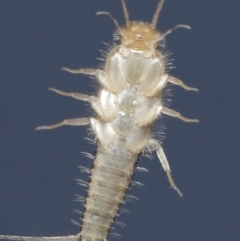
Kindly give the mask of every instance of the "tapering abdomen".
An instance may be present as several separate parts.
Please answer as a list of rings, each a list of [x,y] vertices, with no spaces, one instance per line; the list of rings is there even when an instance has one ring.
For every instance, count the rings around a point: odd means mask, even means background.
[[[85,206],[85,210],[81,230],[81,241],[102,241],[106,239],[109,233],[115,217],[124,199],[127,190],[131,182],[138,158],[138,155],[131,154],[126,148],[126,142],[123,138],[119,137],[111,148],[107,149],[104,149],[99,146],[97,150],[92,170],[91,171],[91,176]]]

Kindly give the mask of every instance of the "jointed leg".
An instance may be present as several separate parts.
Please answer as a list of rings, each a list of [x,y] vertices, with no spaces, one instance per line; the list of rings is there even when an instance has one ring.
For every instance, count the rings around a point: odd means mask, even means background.
[[[68,96],[76,99],[86,101],[90,101],[90,97],[89,95],[81,94],[82,93],[68,92],[63,91],[53,88],[49,88],[49,90],[57,93],[64,96]]]
[[[96,70],[94,69],[83,68],[81,69],[71,69],[64,67],[63,66],[62,70],[69,72],[73,74],[81,74],[92,75],[96,75]]]
[[[180,86],[186,90],[191,91],[198,91],[198,89],[196,88],[190,87],[185,84],[180,80],[174,77],[170,76],[166,74],[164,76],[163,74],[158,84],[155,89],[154,89],[152,94],[154,94],[160,91],[165,87],[168,82],[173,84],[176,85]]]
[[[79,93],[71,92],[67,92],[59,90],[53,88],[49,88],[49,90],[50,90],[64,96],[69,96],[76,99],[85,101],[89,102],[94,110],[101,116],[103,115],[102,110],[102,109],[99,105],[99,101],[98,97],[94,96],[91,96]]]
[[[63,67],[62,70],[64,70],[71,73],[76,74],[82,74],[96,76],[96,77],[100,84],[104,86],[106,88],[108,88],[108,84],[106,80],[107,79],[107,75],[103,70],[97,69],[90,69],[86,68],[80,69],[71,69]]]
[[[179,190],[175,184],[171,175],[171,172],[170,167],[164,152],[161,146],[159,144],[159,147],[156,152],[159,159],[165,172],[166,172],[169,182],[171,186],[180,196],[181,198],[183,195],[180,190]]]
[[[174,77],[170,76],[168,76],[167,81],[175,85],[178,85],[187,90],[192,91],[198,91],[198,89],[196,88],[190,87],[185,84],[180,80]]]
[[[189,119],[183,116],[178,112],[174,110],[170,109],[166,107],[163,107],[161,111],[162,113],[167,115],[170,116],[178,118],[185,122],[199,122],[199,120],[197,119]]]
[[[52,129],[60,127],[66,125],[75,126],[79,126],[86,125],[90,123],[90,118],[78,118],[74,119],[67,119],[62,121],[62,122],[47,126],[40,126],[35,129],[35,130]]]

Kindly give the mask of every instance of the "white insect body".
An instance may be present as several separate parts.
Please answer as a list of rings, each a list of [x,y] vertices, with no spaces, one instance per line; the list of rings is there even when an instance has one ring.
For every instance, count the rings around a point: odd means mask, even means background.
[[[182,194],[174,183],[170,173],[169,165],[160,143],[152,137],[152,127],[155,120],[163,114],[175,117],[187,122],[199,122],[195,119],[187,119],[179,113],[164,106],[161,99],[163,90],[168,83],[178,85],[187,90],[197,91],[197,89],[186,86],[183,82],[167,74],[165,70],[164,55],[156,49],[159,43],[173,30],[180,27],[189,28],[185,25],[178,25],[164,33],[160,33],[156,28],[158,17],[164,1],[160,1],[151,23],[135,22],[130,22],[125,2],[121,0],[127,25],[121,28],[109,12],[101,12],[97,14],[106,14],[111,17],[117,27],[116,39],[119,39],[121,43],[113,48],[106,57],[106,62],[103,70],[97,69],[83,69],[73,70],[66,68],[62,68],[70,73],[79,74],[94,75],[101,86],[97,97],[78,93],[69,93],[51,88],[51,90],[61,95],[70,96],[77,99],[89,102],[96,113],[98,117],[71,119],[67,119],[54,125],[37,127],[37,130],[56,128],[65,125],[90,125],[97,140],[97,148],[92,169],[90,171],[90,180],[85,201],[80,233],[75,236],[57,237],[36,237],[0,236],[0,238],[23,240],[69,240],[94,241],[106,241],[117,214],[130,184],[140,156],[143,152],[155,151],[168,177],[171,186],[182,196]]]

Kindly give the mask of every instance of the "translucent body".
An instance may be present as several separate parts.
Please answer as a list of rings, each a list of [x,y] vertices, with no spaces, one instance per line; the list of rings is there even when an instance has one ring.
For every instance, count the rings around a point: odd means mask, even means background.
[[[110,53],[107,59],[105,68],[106,78],[105,80],[108,86],[108,90],[102,90],[99,97],[99,103],[98,108],[101,108],[99,119],[96,123],[92,118],[91,125],[99,141],[98,148],[91,175],[91,180],[88,191],[88,196],[86,200],[84,217],[81,231],[82,239],[87,241],[94,240],[102,240],[106,238],[115,216],[122,202],[131,180],[139,155],[146,146],[151,137],[151,131],[152,121],[160,114],[161,104],[159,97],[145,97],[141,88],[144,82],[149,82],[149,85],[155,87],[158,83],[155,79],[151,77],[156,68],[151,68],[153,61],[159,63],[162,69],[157,72],[163,72],[163,64],[160,59],[156,58],[156,55],[146,58],[142,51],[131,51],[127,58],[121,54],[121,46],[113,49]],[[114,85],[116,78],[118,83]],[[106,121],[108,126],[106,129]]]
[[[110,229],[128,188],[138,160],[139,155],[145,150],[158,150],[158,154],[161,159],[166,171],[170,171],[170,169],[165,156],[157,141],[151,138],[151,132],[153,123],[161,113],[163,106],[161,101],[162,91],[166,85],[168,76],[165,74],[163,57],[159,51],[152,48],[145,48],[142,51],[139,44],[137,46],[138,50],[134,49],[132,44],[130,49],[124,43],[111,50],[106,60],[104,71],[96,70],[96,76],[102,85],[102,89],[100,90],[98,102],[90,102],[95,110],[99,115],[97,119],[91,117],[90,122],[98,141],[98,146],[91,174],[91,181],[88,188],[88,195],[86,199],[85,208],[81,230],[82,241],[103,240],[107,238]]]
[[[182,87],[188,90],[196,91],[197,89],[189,87],[179,80],[165,73],[164,55],[156,49],[158,43],[175,28],[187,26],[180,25],[162,34],[155,29],[158,16],[164,0],[160,1],[152,23],[130,22],[124,1],[122,0],[123,8],[125,13],[126,27],[120,28],[115,19],[108,13],[117,26],[121,41],[119,45],[113,48],[107,56],[103,70],[86,69],[72,70],[64,67],[67,72],[94,75],[100,84],[98,96],[90,96],[78,93],[69,93],[51,88],[56,93],[89,102],[97,114],[96,118],[89,118],[67,119],[54,125],[37,127],[37,130],[52,129],[64,125],[90,125],[97,141],[97,148],[92,169],[87,171],[91,173],[86,199],[79,197],[79,201],[84,199],[84,209],[80,231],[76,236],[59,237],[58,240],[91,241],[106,241],[113,223],[121,205],[124,201],[125,196],[132,179],[133,174],[137,166],[137,162],[142,153],[149,151],[156,151],[158,157],[172,187],[182,196],[182,194],[173,182],[169,165],[160,143],[152,137],[152,126],[155,120],[162,114],[176,117],[187,122],[198,122],[198,120],[185,118],[179,113],[164,106],[161,99],[163,90],[168,82]],[[4,236],[0,236],[2,238],[20,240],[30,240],[27,238]],[[47,237],[42,237],[41,240],[57,240],[57,238]],[[85,185],[85,182],[79,181]]]

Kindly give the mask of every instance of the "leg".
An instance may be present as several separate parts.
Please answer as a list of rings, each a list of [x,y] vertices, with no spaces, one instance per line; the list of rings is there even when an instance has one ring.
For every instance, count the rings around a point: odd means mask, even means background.
[[[176,85],[180,86],[185,89],[191,91],[198,91],[198,89],[196,88],[190,87],[185,84],[180,80],[171,76],[168,76],[166,73],[164,76],[163,74],[158,84],[151,94],[154,94],[160,91],[164,88],[165,88],[165,87],[168,82],[173,84]]]
[[[198,89],[196,88],[190,87],[186,85],[180,80],[171,76],[168,76],[167,81],[175,85],[178,85],[187,90],[192,91],[198,91]]]
[[[55,89],[56,88],[49,88],[48,90],[52,91],[64,96],[68,96],[79,100],[88,101],[89,103],[90,99],[90,96],[84,94],[71,92],[67,92]]]
[[[82,69],[71,69],[63,67],[62,70],[75,74],[82,74],[96,76],[96,77],[100,84],[104,86],[104,88],[108,89],[107,76],[107,75],[103,70],[95,69],[97,70],[93,69],[84,68]]]
[[[185,122],[199,122],[199,120],[195,119],[189,119],[181,115],[180,113],[166,107],[163,107],[161,111],[162,113],[167,115],[170,116],[178,118]]]
[[[49,90],[57,93],[64,96],[69,96],[76,99],[86,101],[90,103],[92,107],[98,115],[103,116],[102,110],[100,105],[99,107],[99,98],[95,96],[91,96],[79,93],[69,92],[67,92],[59,90],[53,88],[49,88]]]
[[[171,175],[171,172],[169,164],[163,150],[161,146],[159,144],[159,147],[156,152],[159,159],[165,172],[166,172],[169,182],[171,186],[180,196],[181,198],[183,195],[180,190],[179,190],[175,184]]]
[[[86,125],[90,123],[90,118],[78,118],[76,119],[67,119],[62,121],[62,122],[47,126],[40,126],[35,129],[35,130],[52,129],[57,128],[61,126],[67,125],[74,126],[79,126]]]
[[[63,66],[62,70],[69,72],[73,74],[81,74],[92,75],[96,75],[96,70],[94,69],[83,68],[81,69],[71,69],[64,67]]]

